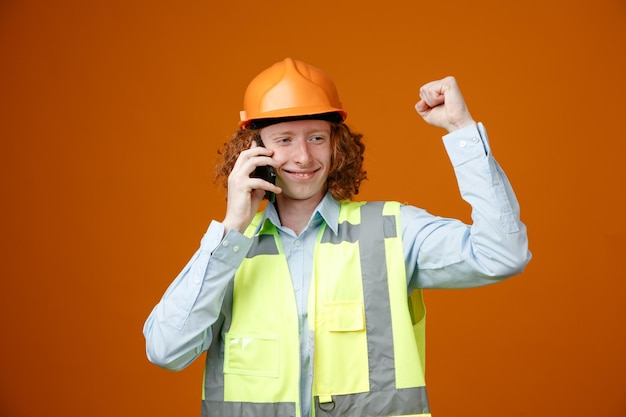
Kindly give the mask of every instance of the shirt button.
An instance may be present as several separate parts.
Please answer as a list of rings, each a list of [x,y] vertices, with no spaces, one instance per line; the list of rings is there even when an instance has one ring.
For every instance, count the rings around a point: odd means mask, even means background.
[[[194,282],[197,286],[198,285],[200,284],[200,280],[199,279],[195,279]]]
[[[233,250],[233,252],[237,253],[240,249],[241,248],[237,245],[235,245],[232,250]]]
[[[294,244],[295,244],[296,247],[299,247],[301,244],[300,240],[295,240]]]
[[[461,140],[459,143],[459,145],[461,148],[465,148],[467,146],[467,142],[465,140]]]
[[[473,143],[478,143],[479,141],[480,140],[476,137],[473,137],[472,140]]]
[[[223,243],[224,248],[225,247],[228,247],[230,245],[229,241],[225,240]]]

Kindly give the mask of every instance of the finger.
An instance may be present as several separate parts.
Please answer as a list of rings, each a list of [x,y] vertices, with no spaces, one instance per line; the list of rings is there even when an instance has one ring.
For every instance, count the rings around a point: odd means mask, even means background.
[[[426,103],[424,100],[420,100],[415,104],[415,108],[419,114],[420,113],[426,112],[431,109],[430,108]]]
[[[282,188],[263,179],[259,178],[251,178],[250,181],[251,190],[258,190],[269,191],[278,194],[282,192]]]
[[[273,155],[273,151],[263,147],[258,146],[253,142],[250,148],[242,151],[239,155],[233,167],[233,171],[238,170],[247,169],[246,167],[249,165],[251,161],[259,157],[265,158],[265,165],[270,165],[274,163],[271,157]],[[261,165],[261,163],[254,165]]]
[[[423,86],[420,90],[420,98],[431,108],[435,107],[444,103],[445,99],[442,82],[432,82]]]
[[[422,118],[426,119],[429,115],[432,110],[423,100],[420,100],[417,104],[416,102],[415,108],[417,112]]]

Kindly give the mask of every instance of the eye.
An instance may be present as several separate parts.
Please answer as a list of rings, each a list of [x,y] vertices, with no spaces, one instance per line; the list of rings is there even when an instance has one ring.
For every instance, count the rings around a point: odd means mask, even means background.
[[[287,144],[291,142],[291,138],[289,137],[281,137],[276,140],[277,143],[282,144]]]
[[[278,136],[276,137],[271,139],[271,143],[272,143],[279,146],[289,144],[292,140],[293,139],[289,136]]]
[[[327,138],[321,135],[317,135],[310,138],[310,141],[315,143],[322,142]]]

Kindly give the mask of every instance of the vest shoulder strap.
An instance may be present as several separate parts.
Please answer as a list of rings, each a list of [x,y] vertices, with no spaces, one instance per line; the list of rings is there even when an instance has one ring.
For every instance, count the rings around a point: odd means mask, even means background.
[[[252,238],[258,228],[259,225],[263,217],[263,212],[259,212],[257,213],[256,213],[252,220],[250,224],[246,229],[244,233],[245,237]]]

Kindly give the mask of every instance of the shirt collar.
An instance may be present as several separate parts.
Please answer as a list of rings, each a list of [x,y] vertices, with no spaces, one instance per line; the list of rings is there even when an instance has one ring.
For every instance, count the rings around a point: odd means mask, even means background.
[[[307,228],[316,226],[323,221],[327,224],[336,235],[338,231],[338,220],[340,209],[340,203],[333,198],[331,194],[327,192],[322,200],[315,209],[307,226]],[[262,220],[260,223],[259,228],[264,226],[266,220],[269,221],[278,228],[282,225],[274,204],[268,203],[265,209]]]

